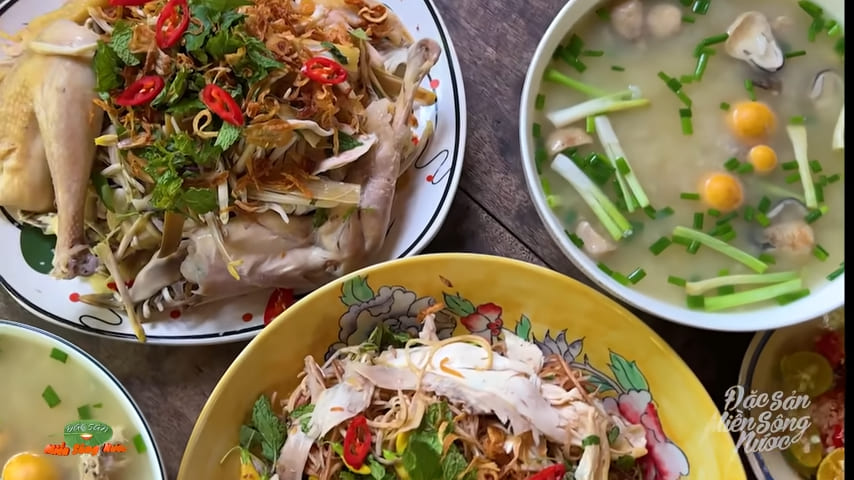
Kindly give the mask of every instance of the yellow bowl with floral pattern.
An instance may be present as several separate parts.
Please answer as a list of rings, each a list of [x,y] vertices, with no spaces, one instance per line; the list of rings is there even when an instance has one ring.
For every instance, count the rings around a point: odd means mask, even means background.
[[[682,478],[739,480],[747,478],[730,435],[721,426],[719,411],[699,381],[677,355],[659,336],[626,309],[585,285],[550,270],[515,260],[475,254],[432,254],[397,260],[369,267],[323,287],[286,308],[239,355],[220,380],[198,418],[185,451],[177,480],[235,480],[240,466],[236,455],[220,463],[225,453],[238,444],[240,426],[246,422],[257,396],[277,391],[284,396],[297,386],[306,355],[320,360],[340,346],[361,344],[379,322],[386,322],[392,329],[418,331],[417,313],[438,301],[447,306],[436,319],[439,337],[472,333],[493,341],[506,329],[534,342],[547,353],[559,353],[573,367],[583,371],[612,398],[606,400],[630,421],[646,426],[649,453],[645,462],[649,478],[673,480]]]

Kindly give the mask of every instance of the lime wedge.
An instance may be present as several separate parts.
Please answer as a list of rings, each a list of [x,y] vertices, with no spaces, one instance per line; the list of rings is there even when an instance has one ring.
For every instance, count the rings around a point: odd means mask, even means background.
[[[833,451],[822,460],[817,473],[816,480],[843,480],[845,476],[844,473],[844,447]]]
[[[780,367],[784,386],[788,390],[792,390],[809,395],[812,399],[829,390],[833,384],[833,369],[827,360],[820,354],[809,351],[800,351],[783,357],[780,363]]]
[[[783,451],[783,456],[793,468],[801,475],[807,478],[811,478],[816,471],[822,459],[823,453],[823,446],[821,442],[819,431],[814,425],[810,425],[797,443],[793,443],[789,448]]]

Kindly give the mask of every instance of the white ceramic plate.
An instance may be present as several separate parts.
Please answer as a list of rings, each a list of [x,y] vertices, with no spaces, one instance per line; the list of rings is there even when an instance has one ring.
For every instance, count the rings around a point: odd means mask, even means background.
[[[423,85],[435,91],[438,100],[435,106],[421,109],[418,116],[433,119],[435,132],[425,151],[399,185],[392,214],[391,224],[383,251],[378,254],[377,262],[418,254],[435,236],[448,213],[461,176],[466,134],[465,98],[462,74],[451,40],[440,16],[431,0],[398,0],[392,8],[415,38],[432,38],[441,44],[442,54]],[[80,294],[92,292],[92,287],[83,279],[59,281],[44,273],[51,265],[50,245],[45,247],[46,237],[34,231],[23,230],[0,208],[0,245],[5,246],[4,259],[0,264],[0,282],[18,302],[35,315],[63,326],[97,335],[135,341],[132,330],[123,314],[73,301]],[[251,339],[285,304],[293,301],[293,296],[282,290],[267,290],[182,312],[166,312],[163,320],[146,324],[147,339],[152,343],[179,345],[223,343]],[[31,19],[62,4],[64,0],[0,0],[0,31],[15,32]]]
[[[770,394],[782,390],[778,370],[780,361],[784,355],[800,350],[810,349],[810,342],[820,330],[823,317],[782,329],[758,332],[749,345],[744,358],[739,375],[739,383],[748,391],[754,390]],[[786,461],[779,449],[773,451],[745,453],[746,460],[755,476],[760,480],[804,480]],[[738,439],[737,432],[734,438]]]
[[[108,369],[82,349],[66,340],[46,331],[27,325],[2,319],[0,319],[0,334],[6,334],[12,337],[17,337],[29,342],[34,346],[46,345],[45,352],[54,347],[59,349],[68,355],[69,365],[76,364],[90,372],[92,376],[112,393],[112,398],[119,402],[118,407],[126,413],[126,417],[130,422],[126,427],[126,433],[132,436],[138,433],[147,447],[144,454],[146,458],[145,462],[154,476],[149,480],[166,480],[166,473],[161,454],[147,421],[142,412],[131,396],[118,380]],[[77,420],[69,417],[68,421]],[[132,449],[127,451],[136,454]]]

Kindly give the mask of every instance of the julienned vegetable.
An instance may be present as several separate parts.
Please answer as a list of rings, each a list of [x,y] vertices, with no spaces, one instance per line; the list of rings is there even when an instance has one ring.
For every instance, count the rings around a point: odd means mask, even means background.
[[[208,84],[200,93],[201,100],[210,110],[224,121],[235,126],[242,126],[244,123],[244,118],[242,113],[240,107],[232,96],[222,88],[213,84]]]
[[[674,227],[673,236],[686,238],[686,239],[697,242],[742,263],[758,273],[763,273],[768,267],[768,265],[749,254],[723,241],[702,232],[681,226]]]
[[[563,154],[558,154],[552,162],[551,167],[554,171],[570,182],[598,218],[614,240],[625,238],[632,234],[632,227],[629,221],[623,216],[615,205],[570,158]]]
[[[616,175],[626,203],[627,211],[632,212],[635,206],[635,200],[640,208],[644,208],[650,205],[648,198],[628,160],[627,156],[623,150],[607,116],[599,115],[594,118],[595,130],[599,137],[600,142],[605,150],[608,159],[616,164],[621,158],[628,169],[628,173],[619,168],[616,169]]]
[[[115,103],[120,106],[131,107],[149,103],[163,90],[165,83],[162,77],[155,75],[150,75],[141,78],[129,86],[115,98]]]
[[[332,85],[344,82],[347,78],[347,72],[345,68],[337,62],[331,59],[324,57],[315,57],[308,60],[301,71],[309,78],[314,81],[319,83]]]
[[[686,293],[689,295],[699,295],[704,293],[709,290],[720,287],[740,285],[759,284],[771,284],[778,283],[795,279],[799,277],[798,273],[794,271],[758,274],[725,275],[698,281],[687,282],[685,286]]]
[[[545,80],[563,85],[573,89],[592,98],[606,96],[609,92],[587,84],[568,76],[553,68],[548,68],[543,76]]]
[[[795,158],[798,164],[799,175],[803,185],[805,194],[805,203],[808,208],[818,208],[815,186],[811,174],[808,156],[807,132],[805,126],[801,125],[787,125],[787,132],[793,146]]]
[[[832,150],[844,150],[844,131],[845,130],[844,123],[844,105],[843,105],[840,112],[833,132],[832,143]]]
[[[164,7],[157,20],[155,31],[155,39],[158,46],[162,49],[170,48],[178,42],[187,30],[190,22],[190,12],[187,0],[170,0]]]
[[[635,97],[637,90],[627,89],[622,91],[610,94],[580,103],[567,108],[551,112],[547,114],[547,118],[551,121],[556,128],[561,128],[591,116],[644,106],[650,103],[648,99],[640,98]]]

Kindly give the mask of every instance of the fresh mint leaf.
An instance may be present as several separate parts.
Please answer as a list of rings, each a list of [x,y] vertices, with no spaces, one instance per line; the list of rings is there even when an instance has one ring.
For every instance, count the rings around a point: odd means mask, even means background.
[[[266,77],[269,71],[285,67],[284,65],[274,59],[272,53],[263,42],[256,38],[241,31],[238,35],[242,44],[246,49],[246,54],[242,60],[235,68],[236,73],[245,79],[251,84],[261,80]]]
[[[212,189],[208,188],[201,188],[191,187],[183,192],[180,198],[181,207],[186,208],[200,215],[210,212],[216,209],[218,205],[216,192]]]
[[[614,444],[616,441],[619,435],[620,431],[619,427],[615,426],[614,426],[607,432],[607,436],[609,445]]]
[[[183,180],[174,170],[168,169],[155,178],[155,184],[152,191],[151,202],[156,209],[165,210],[174,210],[179,203],[179,201],[182,191]]]
[[[204,62],[207,58],[199,58],[199,53],[206,55],[203,50],[203,46],[213,27],[213,23],[211,19],[211,11],[204,3],[196,2],[190,6],[190,12],[193,19],[201,24],[201,26],[194,25],[184,34],[184,46],[186,50],[200,61]]]
[[[338,133],[339,143],[339,153],[342,152],[353,149],[362,145],[362,143],[351,136],[343,132],[339,131]]]
[[[199,98],[195,97],[191,97],[189,98],[185,98],[166,110],[167,112],[175,116],[181,116],[193,114],[193,115],[206,108]]]
[[[599,436],[595,435],[588,435],[588,436],[582,439],[582,447],[592,446],[600,444],[600,440]]]
[[[426,410],[422,421],[421,428],[428,431],[437,432],[440,426],[443,422],[447,422],[448,426],[445,431],[446,434],[452,432],[454,415],[447,402],[441,401],[429,405]]]
[[[196,0],[194,3],[205,5],[213,11],[219,13],[224,13],[231,10],[234,10],[242,6],[249,5],[252,3],[248,0]]]
[[[255,445],[260,443],[261,437],[259,432],[255,429],[247,425],[243,425],[240,427],[239,440],[239,445],[244,448],[248,450],[252,449]]]
[[[121,86],[120,68],[119,63],[120,59],[113,50],[106,43],[99,41],[93,59],[93,66],[96,78],[96,91],[102,93],[106,93]]]
[[[406,333],[394,333],[386,324],[381,322],[375,328],[369,336],[367,342],[376,346],[378,350],[384,350],[389,347],[396,348],[403,348],[407,342],[412,338]],[[428,411],[433,406],[432,404],[428,407]]]
[[[329,51],[329,52],[335,59],[337,61],[343,65],[348,65],[348,60],[347,56],[342,53],[335,44],[327,41],[321,42],[321,46]]]
[[[402,463],[411,480],[434,480],[442,478],[442,470],[440,454],[434,448],[427,444],[416,439],[410,439],[409,445],[402,456]]]
[[[130,50],[129,46],[133,36],[133,30],[129,23],[122,21],[117,21],[114,26],[110,41],[110,46],[116,54],[126,65],[133,66],[140,65],[140,60]]]
[[[370,469],[370,477],[374,480],[386,480],[388,473],[384,465],[380,463],[371,455],[370,455],[367,462]]]
[[[220,22],[220,29],[228,29],[236,25],[244,20],[246,16],[240,13],[235,10],[231,10],[223,13]]]
[[[445,455],[442,459],[442,480],[458,480],[459,476],[465,471],[469,463],[459,449],[458,445],[452,444]],[[476,471],[472,470],[465,475],[461,480],[472,480],[476,479]]]
[[[174,75],[168,83],[168,86],[161,91],[152,103],[153,107],[171,106],[177,104],[181,99],[188,88],[189,70],[181,68]]]
[[[291,419],[299,420],[301,430],[305,433],[307,433],[311,419],[311,415],[314,411],[314,404],[307,404],[296,408],[290,415]]]
[[[227,150],[239,140],[242,132],[242,128],[223,121],[222,127],[220,129],[214,145],[218,147],[223,151]]]
[[[261,395],[255,403],[252,410],[252,426],[258,430],[262,438],[262,453],[265,458],[274,463],[285,440],[285,426],[273,412],[269,399],[265,395]]]
[[[228,30],[220,30],[207,41],[205,48],[206,52],[216,60],[223,60],[225,56],[236,52],[243,45],[240,39]]]

